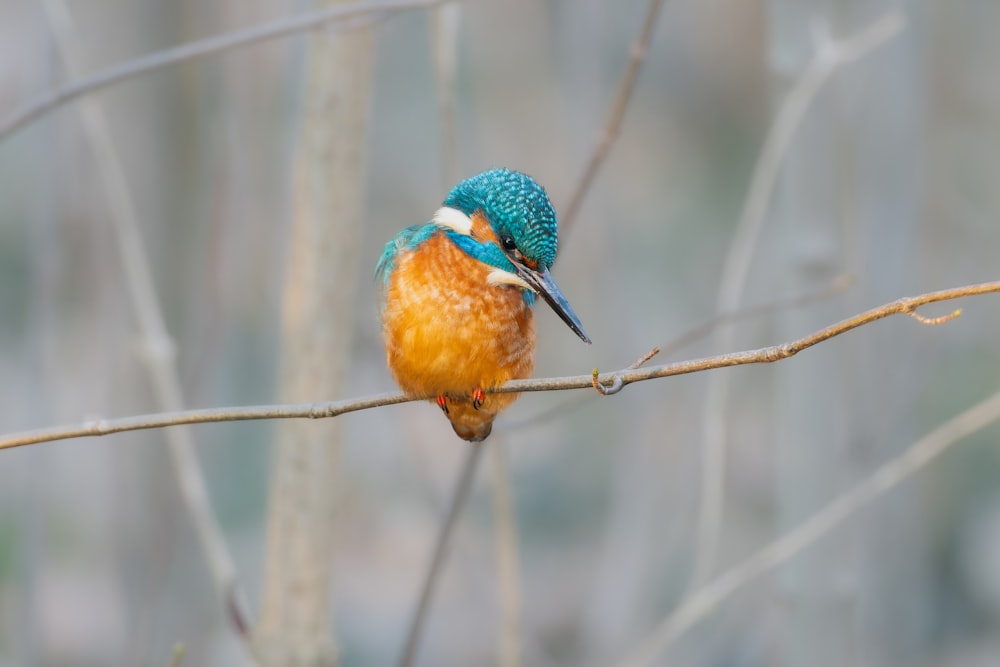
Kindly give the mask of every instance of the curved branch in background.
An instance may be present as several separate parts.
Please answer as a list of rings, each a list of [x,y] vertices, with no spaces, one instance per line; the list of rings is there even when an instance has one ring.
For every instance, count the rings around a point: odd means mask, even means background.
[[[335,417],[351,412],[420,400],[433,400],[433,396],[409,396],[396,392],[346,400],[314,403],[201,409],[109,419],[94,418],[79,425],[47,428],[0,436],[0,450],[45,442],[189,424],[255,420],[303,418],[318,419]],[[894,315],[905,314],[917,319],[916,309],[929,304],[992,293],[1000,293],[1000,280],[947,289],[899,299],[856,315],[796,340],[768,347],[681,362],[621,370],[597,375],[597,381],[606,388],[620,382],[625,385],[648,380],[741,365],[771,363],[786,359],[808,348],[857,328]],[[487,393],[509,393],[593,388],[593,373],[576,376],[514,380],[492,389]],[[956,310],[945,319],[949,320],[958,315]]]
[[[626,110],[632,95],[641,65],[645,59],[648,46],[660,11],[664,3],[663,0],[651,0],[640,34],[632,46],[630,60],[614,101],[611,111],[599,141],[572,196],[565,212],[561,217],[560,227],[564,235],[569,230],[596,175],[610,151],[619,134]]]
[[[79,107],[84,135],[94,154],[94,164],[108,204],[108,217],[113,229],[121,262],[123,278],[141,338],[140,360],[149,377],[157,409],[170,411],[181,410],[185,403],[177,364],[174,344],[164,318],[160,300],[154,284],[147,251],[140,232],[139,217],[106,114],[97,99],[87,99]],[[211,502],[190,429],[171,429],[165,433],[167,448],[181,500],[194,529],[217,591],[239,636],[246,641],[249,614],[243,592],[239,585],[235,563],[229,551]],[[55,43],[66,70],[72,75],[75,65],[81,61],[82,50],[73,19],[65,0],[46,0],[43,5]]]
[[[374,15],[385,14],[437,5],[445,0],[385,0],[378,2],[363,2],[344,7],[328,8],[284,18],[196,41],[141,56],[110,67],[72,83],[64,85],[17,110],[0,122],[0,141],[59,107],[84,95],[139,75],[199,57],[215,54],[264,41],[321,27],[330,23],[351,22],[350,27],[357,27],[355,20],[370,18]]]
[[[651,664],[670,645],[745,585],[785,563],[839,526],[850,517],[922,469],[957,443],[1000,419],[1000,391],[941,425],[912,445],[900,455],[881,466],[871,475],[835,498],[792,531],[775,540],[690,595],[645,638],[627,658],[619,663],[619,667],[640,667]]]
[[[813,58],[785,99],[765,141],[756,163],[738,224],[731,239],[717,290],[715,313],[719,315],[738,309],[769,205],[786,155],[798,130],[817,96],[838,69],[861,58],[896,35],[904,26],[904,17],[893,10],[845,39],[817,43]],[[728,412],[729,375],[718,375],[710,378],[702,408],[701,428],[703,432],[701,478],[694,562],[689,588],[693,590],[701,585],[714,569],[722,523],[725,489],[724,485],[726,436],[724,415]],[[719,327],[714,338],[714,349],[727,349],[733,345],[733,328]]]

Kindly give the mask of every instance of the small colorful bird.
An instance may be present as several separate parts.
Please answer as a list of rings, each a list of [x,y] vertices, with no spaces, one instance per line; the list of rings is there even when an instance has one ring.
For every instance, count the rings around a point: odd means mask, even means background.
[[[381,317],[389,367],[399,387],[410,396],[434,396],[459,437],[474,442],[485,440],[498,413],[514,402],[517,394],[487,394],[484,390],[532,374],[536,337],[532,307],[538,294],[585,343],[591,343],[578,318],[548,272],[557,254],[557,221],[545,190],[527,175],[506,169],[494,169],[465,180],[454,188],[427,224],[410,226],[398,233],[386,246],[375,270],[383,285]]]

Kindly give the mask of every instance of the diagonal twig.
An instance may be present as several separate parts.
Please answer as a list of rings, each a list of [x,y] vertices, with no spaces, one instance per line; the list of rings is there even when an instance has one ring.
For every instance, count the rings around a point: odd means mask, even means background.
[[[936,428],[895,458],[886,463],[865,479],[838,496],[792,531],[779,538],[700,588],[691,595],[643,639],[629,656],[619,663],[619,667],[640,667],[653,663],[665,649],[742,587],[785,563],[829,533],[859,511],[922,469],[957,443],[1000,419],[1000,391]]]
[[[91,99],[79,107],[85,135],[95,155],[95,162],[109,206],[109,218],[114,230],[130,302],[142,339],[141,359],[150,379],[157,405],[160,409],[174,411],[182,409],[184,401],[172,339],[165,323],[159,297],[154,285],[147,252],[139,231],[138,215],[106,116],[99,102]],[[245,640],[248,613],[236,575],[236,568],[211,504],[192,435],[188,429],[172,429],[166,433],[167,447],[183,505],[191,521],[217,590],[235,627]],[[68,71],[80,60],[74,23],[64,0],[46,0],[44,8],[60,54]]]
[[[375,15],[433,6],[445,0],[383,0],[358,3],[350,6],[324,9],[284,18],[165,49],[114,65],[71,83],[63,85],[15,111],[0,122],[0,141],[22,128],[59,107],[84,95],[139,75],[192,59],[229,50],[339,22],[349,22],[350,27],[357,27],[356,20]]]
[[[717,290],[716,313],[721,314],[738,309],[772,196],[786,155],[798,130],[817,96],[838,69],[859,59],[897,34],[902,29],[904,18],[894,10],[844,39],[817,44],[815,55],[786,98],[768,134],[755,166],[740,218],[730,243]],[[692,590],[702,584],[714,568],[722,522],[725,488],[725,415],[728,408],[730,376],[722,374],[710,378],[702,408],[703,457],[698,514],[694,566],[689,584]],[[733,328],[719,327],[714,338],[715,349],[729,349],[733,342]]]
[[[711,318],[685,331],[668,342],[652,348],[627,368],[632,369],[642,367],[652,358],[659,355],[669,356],[680,349],[704,337],[720,325],[759,316],[787,308],[792,308],[813,303],[838,293],[848,288],[853,280],[852,275],[844,273],[836,277],[827,284],[816,289],[740,309]],[[581,407],[584,403],[583,397],[576,396],[530,416],[505,424],[505,431],[509,432],[543,422],[571,412]],[[613,387],[597,389],[602,394],[612,393]]]
[[[584,198],[619,134],[623,120],[637,80],[639,71],[644,60],[657,18],[665,0],[651,0],[639,36],[632,45],[629,63],[622,79],[609,115],[601,136],[561,219],[560,228],[564,235],[568,232],[578,214]]]

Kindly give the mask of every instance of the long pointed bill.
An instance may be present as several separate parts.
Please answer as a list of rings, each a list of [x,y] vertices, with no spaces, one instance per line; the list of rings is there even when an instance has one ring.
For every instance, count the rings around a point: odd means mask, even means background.
[[[536,290],[555,312],[585,343],[590,345],[591,341],[583,329],[582,324],[546,268],[541,271],[533,270],[516,261],[512,261],[517,273]]]

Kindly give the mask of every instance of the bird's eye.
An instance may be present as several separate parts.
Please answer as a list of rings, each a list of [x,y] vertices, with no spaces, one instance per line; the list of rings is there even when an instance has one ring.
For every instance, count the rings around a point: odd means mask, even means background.
[[[509,235],[505,235],[500,239],[503,249],[509,252],[516,250],[516,245],[513,238]]]

